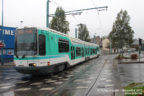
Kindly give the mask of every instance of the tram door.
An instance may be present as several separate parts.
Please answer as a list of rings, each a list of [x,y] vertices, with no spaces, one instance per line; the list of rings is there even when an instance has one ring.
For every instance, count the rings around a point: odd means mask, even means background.
[[[75,47],[73,46],[71,46],[71,59],[75,59]]]

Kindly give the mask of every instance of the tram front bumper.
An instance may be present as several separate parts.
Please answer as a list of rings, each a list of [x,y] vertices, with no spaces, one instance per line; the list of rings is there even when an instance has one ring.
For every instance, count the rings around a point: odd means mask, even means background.
[[[53,73],[54,71],[54,66],[42,66],[32,67],[34,66],[25,67],[21,66],[23,67],[19,66],[15,66],[14,68],[16,68],[14,69],[21,73],[26,74],[31,74],[35,75],[46,74]]]

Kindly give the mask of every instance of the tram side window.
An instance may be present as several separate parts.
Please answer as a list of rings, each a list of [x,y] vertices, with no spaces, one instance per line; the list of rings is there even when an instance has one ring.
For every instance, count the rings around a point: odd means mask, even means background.
[[[60,38],[58,42],[59,48],[59,52],[61,53],[65,52],[69,52],[69,41],[67,40],[61,39]]]
[[[82,48],[78,47],[76,49],[76,56],[81,56],[81,49]]]
[[[84,57],[84,48],[82,48],[82,57]]]
[[[93,53],[92,48],[91,50],[91,56]]]
[[[40,34],[39,37],[39,55],[42,55],[40,56],[46,55],[46,50],[45,46],[46,48],[45,43],[45,36]]]

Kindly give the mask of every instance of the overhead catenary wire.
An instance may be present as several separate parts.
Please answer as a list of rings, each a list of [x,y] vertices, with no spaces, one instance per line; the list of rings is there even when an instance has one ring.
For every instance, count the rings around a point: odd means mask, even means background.
[[[54,1],[55,0],[49,0],[51,1],[58,6],[62,6],[61,5]]]
[[[68,13],[65,15],[70,15],[71,14],[73,18],[73,20],[74,18],[76,22],[80,23],[76,17],[74,15],[77,13],[70,14],[72,13]],[[61,5],[55,1],[53,0],[49,0],[52,1],[55,5],[63,7],[61,6],[63,5]],[[65,12],[67,11],[63,8],[63,9]],[[81,14],[81,12],[78,13]]]
[[[105,31],[103,27],[103,25],[101,21],[101,19],[99,13],[101,11],[107,10],[107,8],[105,9],[98,9],[97,12],[98,20],[99,24],[99,28],[103,30],[101,31]],[[91,0],[91,4],[92,3],[95,8],[96,6],[96,5],[94,1],[92,0]]]
[[[78,10],[66,11],[63,7],[64,12],[65,10],[65,15],[72,15],[73,19],[75,19],[75,20],[79,25],[80,23],[76,17],[74,16],[76,15],[80,15],[83,11],[94,10],[95,9],[99,12],[100,11],[107,10],[108,6],[97,7],[96,8],[95,2],[92,0],[91,1],[93,5],[94,7],[95,5],[95,7],[91,8],[80,9]],[[102,24],[98,13],[98,18],[99,26],[103,25]],[[62,7],[60,4],[53,0],[50,0],[58,6],[61,6]],[[49,17],[51,17],[55,16],[55,14],[49,14]],[[101,27],[101,29],[102,29],[102,28]]]
[[[92,0],[91,1],[94,6],[95,7],[96,7],[95,4],[96,3]]]

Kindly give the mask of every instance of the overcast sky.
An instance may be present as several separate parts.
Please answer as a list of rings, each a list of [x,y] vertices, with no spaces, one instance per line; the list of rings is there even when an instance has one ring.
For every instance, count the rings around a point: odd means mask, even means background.
[[[66,11],[89,8],[96,7],[108,6],[109,7],[107,11],[102,11],[98,13],[98,11],[96,10],[85,11],[80,15],[73,16],[71,15],[67,15],[67,20],[69,21],[70,25],[70,30],[69,35],[70,35],[74,37],[74,31],[77,24],[82,23],[86,24],[90,33],[90,36],[93,37],[93,35],[106,36],[108,35],[112,28],[113,22],[115,21],[117,14],[121,9],[123,10],[127,10],[131,18],[130,23],[130,24],[134,31],[135,32],[134,37],[137,38],[143,38],[144,40],[144,12],[143,14],[144,6],[144,0],[51,0],[50,5],[50,14],[53,14],[58,6],[62,6],[62,8]],[[4,24],[5,26],[16,27],[28,26],[43,27],[41,28],[46,27],[46,1],[48,0],[3,0],[4,2]],[[1,16],[1,5],[2,0],[0,0],[0,18]],[[23,24],[20,23],[20,21],[23,21]],[[1,22],[1,17],[0,20]]]

